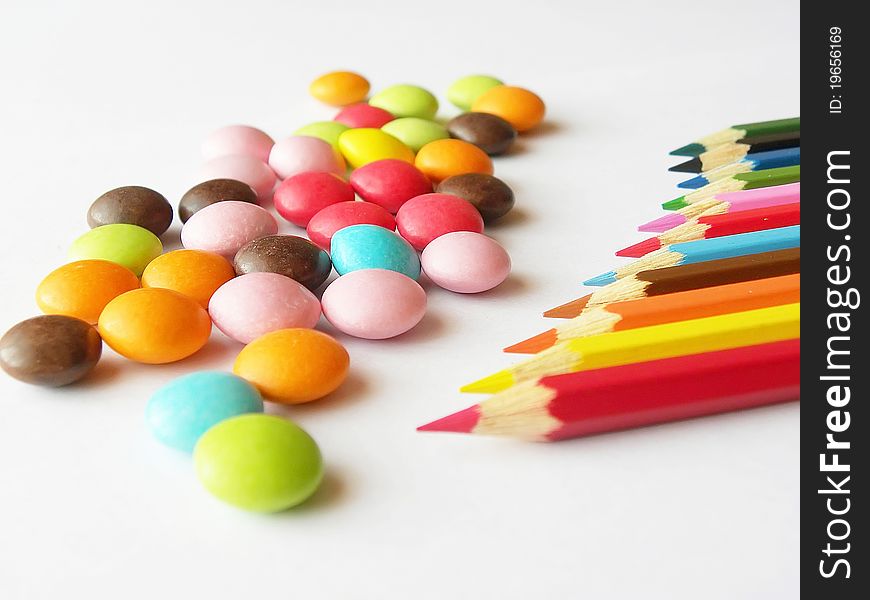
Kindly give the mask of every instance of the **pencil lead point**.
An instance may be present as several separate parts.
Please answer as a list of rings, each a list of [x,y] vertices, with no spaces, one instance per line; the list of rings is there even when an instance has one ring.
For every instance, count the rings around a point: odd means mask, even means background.
[[[684,162],[673,166],[668,169],[670,172],[689,173],[698,173],[702,171],[702,166],[700,158],[696,157]]]
[[[456,433],[472,433],[479,420],[480,414],[479,407],[476,405],[436,420],[424,425],[417,427],[417,431],[455,432]]]
[[[588,279],[583,282],[583,285],[588,286],[603,286],[617,281],[616,272],[614,271],[609,271]]]
[[[652,237],[630,246],[622,249],[616,252],[617,256],[623,257],[640,258],[651,252],[657,250],[661,247],[661,243],[658,237]]]
[[[689,204],[685,200],[685,196],[682,196],[666,202],[661,205],[663,209],[668,210],[677,210],[685,207]]]
[[[683,189],[698,189],[709,183],[706,178],[702,175],[698,175],[698,176],[679,183],[677,187]]]
[[[514,377],[510,370],[503,370],[466,385],[459,389],[464,393],[496,393],[511,387],[514,383]]]
[[[549,318],[572,318],[577,316],[582,313],[591,298],[591,294],[578,299],[574,300],[559,306],[550,309],[544,312],[542,316]]]
[[[691,143],[671,151],[669,154],[673,156],[681,156],[696,157],[703,153],[706,149],[703,145],[696,143]]]
[[[551,347],[558,341],[558,337],[556,329],[551,329],[542,333],[510,346],[504,348],[504,352],[508,353],[525,354],[534,354]]]
[[[672,228],[687,222],[687,220],[685,216],[681,214],[668,214],[648,222],[638,227],[638,231],[652,233],[661,233],[667,231]]]

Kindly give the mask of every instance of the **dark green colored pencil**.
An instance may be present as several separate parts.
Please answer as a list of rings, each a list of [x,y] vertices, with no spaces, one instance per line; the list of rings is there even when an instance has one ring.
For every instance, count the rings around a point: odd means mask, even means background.
[[[800,117],[736,125],[707,136],[670,152],[670,155],[695,157],[720,145],[741,140],[745,143],[755,137],[791,132],[800,130]]]

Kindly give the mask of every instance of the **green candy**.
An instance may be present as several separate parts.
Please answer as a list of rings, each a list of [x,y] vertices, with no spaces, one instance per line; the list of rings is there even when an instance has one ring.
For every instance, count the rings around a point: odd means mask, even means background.
[[[445,127],[438,123],[433,121],[415,117],[406,117],[396,119],[384,125],[381,129],[398,139],[417,153],[425,145],[433,141],[450,137]]]
[[[390,86],[371,97],[368,104],[389,111],[395,118],[410,117],[416,117],[424,119],[433,119],[438,109],[438,102],[434,95],[421,87],[405,84]]]
[[[459,108],[465,111],[469,111],[474,101],[481,95],[488,90],[492,88],[504,84],[501,80],[490,76],[482,75],[468,75],[457,80],[447,89],[447,97],[450,102]]]
[[[132,224],[108,224],[92,229],[75,240],[68,250],[68,260],[73,261],[92,259],[102,259],[122,265],[140,276],[145,268],[151,261],[162,253],[163,249],[160,239],[149,230]]]
[[[201,436],[194,449],[195,470],[200,481],[209,492],[221,500],[242,509],[265,513],[278,512],[299,504],[315,493],[322,479],[323,471],[321,454],[315,442],[305,431],[289,420],[266,414],[246,414],[222,421],[212,427]]]
[[[321,139],[331,144],[334,148],[338,149],[338,137],[350,127],[335,121],[319,121],[303,126],[295,131],[293,135],[298,135],[314,137]]]

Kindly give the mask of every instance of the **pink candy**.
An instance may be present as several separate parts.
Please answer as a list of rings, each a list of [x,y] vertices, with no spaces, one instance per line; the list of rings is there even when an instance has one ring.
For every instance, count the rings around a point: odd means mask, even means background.
[[[364,269],[348,273],[335,280],[325,291],[322,298],[323,313],[338,330],[353,336],[368,339],[384,339],[394,337],[406,332],[418,324],[425,314],[427,301],[425,292],[415,281],[398,272],[381,269]]]
[[[297,174],[285,180],[279,185],[274,194],[274,202],[277,212],[287,220],[301,227],[306,227],[313,216],[323,209],[333,204],[353,201],[355,197],[353,190],[350,185],[335,175],[323,172],[307,172]]]
[[[405,202],[417,196],[432,192],[432,185],[429,179],[416,167],[404,161],[395,159],[384,159],[369,163],[355,170],[351,174],[349,182],[359,196],[366,201],[380,205],[391,213],[395,214]]]
[[[478,293],[494,288],[503,282],[511,271],[511,260],[504,248],[487,236],[477,233],[461,231],[446,234],[437,238],[427,245],[421,256],[422,267],[427,276],[438,286],[455,292],[466,293]]]
[[[208,160],[222,156],[235,155],[244,155],[251,156],[262,162],[267,162],[274,142],[266,133],[253,127],[242,125],[231,125],[219,129],[211,133],[202,144],[202,154],[204,159]]]
[[[318,138],[306,136],[290,136],[275,143],[269,157],[269,165],[280,178],[285,179],[302,172],[327,172],[341,176],[345,174],[346,167],[343,157],[327,142]]]
[[[344,107],[334,118],[333,120],[341,123],[351,128],[379,128],[391,121],[394,120],[394,116],[386,110],[372,106],[366,103],[359,103]]]
[[[330,251],[332,234],[345,227],[361,224],[376,225],[394,231],[396,226],[394,218],[383,207],[367,202],[350,201],[333,204],[323,209],[313,216],[308,223],[307,232],[310,240],[325,250]]]
[[[239,201],[222,201],[203,208],[194,214],[184,225],[181,232],[181,240],[184,248],[211,251],[222,255],[231,260],[241,247],[252,240],[277,233],[278,228],[276,220],[268,211],[257,205]]]
[[[209,160],[201,166],[197,182],[202,182],[214,179],[225,178],[238,180],[251,186],[257,194],[261,202],[271,196],[272,190],[276,182],[276,175],[269,166],[257,158],[246,155],[226,155]]]
[[[209,313],[215,325],[226,335],[242,343],[248,343],[264,334],[281,329],[292,328],[313,328],[317,323],[321,314],[320,303],[310,291],[299,283],[283,275],[258,272],[245,274],[230,280],[221,286],[213,295],[209,303]]]
[[[396,215],[396,220],[399,233],[417,250],[422,250],[434,239],[448,233],[458,231],[468,231],[479,233],[483,231],[483,221],[477,209],[466,200],[449,194],[431,193],[412,198],[401,207]]]

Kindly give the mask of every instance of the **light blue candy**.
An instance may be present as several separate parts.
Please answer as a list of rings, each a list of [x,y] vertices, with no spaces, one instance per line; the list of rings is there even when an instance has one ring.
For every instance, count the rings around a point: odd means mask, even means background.
[[[176,378],[155,392],[146,406],[146,422],[156,438],[168,446],[191,453],[199,437],[214,425],[228,418],[247,413],[263,413],[263,402],[257,389],[242,378],[229,373],[213,371],[202,371]]]
[[[338,273],[342,275],[353,271],[365,269],[384,269],[399,272],[415,280],[419,278],[421,269],[419,257],[411,245],[397,234],[387,229],[375,225],[361,224],[344,228],[335,233],[331,240],[331,255],[334,267]]]

